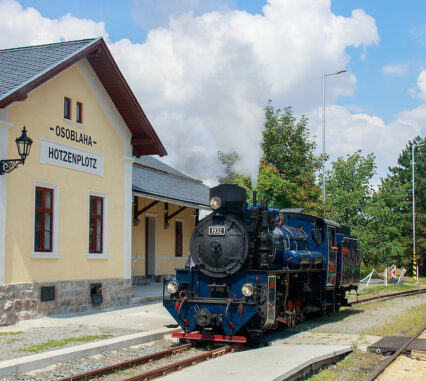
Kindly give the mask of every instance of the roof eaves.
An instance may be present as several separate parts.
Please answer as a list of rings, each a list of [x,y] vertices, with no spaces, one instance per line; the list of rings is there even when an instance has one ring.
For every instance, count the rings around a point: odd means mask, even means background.
[[[165,195],[161,195],[163,194],[149,192],[133,187],[133,194],[137,196],[141,196],[155,200],[166,202],[170,202],[188,206],[193,207],[209,210],[211,210],[210,204],[204,204],[204,203],[192,200],[172,197]]]
[[[138,168],[139,167],[145,170],[162,173],[168,175],[190,182],[197,183],[201,183],[202,185],[202,180],[196,179],[186,175],[182,174],[180,174],[162,169],[152,166],[141,163],[135,162],[134,161],[133,166]]]
[[[20,84],[13,89],[3,95],[0,99],[0,108],[6,107],[15,100],[14,99],[13,95],[19,92],[26,87],[30,87],[24,92],[26,93],[38,86],[38,81],[43,82],[49,78],[44,79],[43,77],[50,73],[54,69],[75,57],[80,55],[80,54],[88,49],[88,48],[102,40],[102,36],[94,39],[87,44],[82,47],[66,57],[40,72],[36,75],[30,78],[26,81]],[[74,63],[73,59],[67,66],[69,66]],[[35,86],[30,86],[33,84]],[[21,96],[24,94],[20,94]]]

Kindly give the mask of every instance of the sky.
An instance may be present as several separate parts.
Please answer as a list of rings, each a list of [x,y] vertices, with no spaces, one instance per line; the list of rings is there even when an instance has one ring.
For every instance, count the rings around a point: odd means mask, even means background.
[[[426,114],[426,0],[269,0],[72,0],[0,0],[0,49],[103,36],[120,68],[168,152],[164,161],[182,171],[213,186],[224,172],[217,159],[217,151],[237,151],[241,158],[239,169],[255,178],[261,151],[260,146],[265,107],[269,99],[276,108],[292,107],[296,116],[307,115],[308,125],[317,143],[318,154],[322,149],[322,75],[343,70],[347,73],[326,77],[326,151],[330,156],[327,166],[338,157],[352,154],[360,148],[364,155],[375,153],[377,168],[376,183],[388,174],[387,167],[395,165],[399,154],[409,141],[418,135],[425,137]]]

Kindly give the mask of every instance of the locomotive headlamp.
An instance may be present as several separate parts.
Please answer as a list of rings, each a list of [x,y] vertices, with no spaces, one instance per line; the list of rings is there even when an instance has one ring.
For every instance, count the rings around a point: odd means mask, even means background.
[[[175,294],[179,289],[179,286],[177,282],[172,280],[173,281],[168,282],[166,287],[167,291],[171,294]]]
[[[220,198],[218,197],[212,197],[210,201],[210,205],[212,209],[216,210],[220,208],[222,203]]]
[[[247,283],[243,285],[241,290],[243,295],[247,297],[249,297],[253,295],[254,291],[254,287],[251,283]]]

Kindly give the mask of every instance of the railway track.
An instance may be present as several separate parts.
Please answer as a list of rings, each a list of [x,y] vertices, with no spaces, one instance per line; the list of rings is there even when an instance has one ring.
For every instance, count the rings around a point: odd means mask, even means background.
[[[168,357],[188,351],[196,345],[193,343],[179,346],[119,363],[60,379],[60,381],[84,381],[94,379],[128,369],[134,368],[149,363],[157,362]],[[234,351],[241,350],[242,346],[233,344],[220,347],[213,350],[198,354],[185,359],[176,361],[169,364],[146,371],[124,379],[125,381],[151,380],[182,369],[220,356]],[[371,297],[351,302],[351,304],[359,304],[377,300],[381,300],[426,293],[426,288],[422,289],[412,290]]]
[[[155,353],[112,365],[60,379],[59,381],[84,381],[94,379],[146,364],[156,362],[171,356],[182,353],[189,350],[194,347],[194,344],[186,344]],[[240,350],[243,346],[234,344],[224,346],[181,360],[160,367],[136,374],[136,375],[122,379],[128,381],[151,380],[182,369],[235,351]]]
[[[369,381],[373,381],[388,368],[390,364],[394,362],[405,350],[411,344],[425,331],[426,327],[426,325],[422,325],[424,326],[418,330],[410,339],[407,343],[402,346],[379,368],[368,380]]]
[[[377,300],[390,299],[398,297],[409,296],[419,294],[426,293],[426,288],[420,288],[422,289],[411,290],[394,293],[386,294],[373,297],[365,298],[358,300],[350,302],[352,305],[355,304],[359,304],[371,301]]]

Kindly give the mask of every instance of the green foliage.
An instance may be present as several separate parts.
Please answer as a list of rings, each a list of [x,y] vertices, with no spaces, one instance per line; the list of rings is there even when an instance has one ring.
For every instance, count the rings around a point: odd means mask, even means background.
[[[235,165],[239,160],[240,158],[237,152],[233,152],[225,153],[221,151],[218,151],[217,156],[218,154],[218,160],[223,164],[225,168],[224,168],[226,175],[225,177],[220,177],[219,179],[219,183],[222,184],[235,183],[236,180],[235,177],[237,174],[234,169]]]
[[[281,209],[279,208],[291,207],[293,200],[292,198],[297,191],[297,184],[285,179],[276,168],[271,165],[261,164],[257,187],[260,197],[271,207]]]
[[[257,186],[258,200],[276,208],[295,207],[304,207],[306,212],[317,213],[322,213],[323,209],[320,198],[321,194],[320,187],[315,183],[316,171],[320,169],[322,162],[321,158],[313,154],[316,146],[307,128],[307,118],[303,116],[298,120],[294,117],[292,109],[288,107],[281,111],[280,109],[274,110],[270,101],[264,110],[266,118],[263,133],[262,149],[264,154],[262,160],[259,164],[259,173]],[[248,196],[248,202],[252,202],[252,194],[253,188],[250,177],[237,173],[235,168],[240,156],[235,152],[226,153],[218,151],[218,160],[224,165],[226,176],[219,178],[219,183],[234,183],[246,188]]]
[[[417,262],[425,273],[426,230],[426,177],[426,139],[417,137],[405,147],[398,159],[398,166],[389,169],[390,173],[374,190],[370,182],[375,173],[375,157],[373,153],[363,156],[360,150],[344,158],[340,156],[332,165],[332,169],[326,173],[326,208],[321,201],[321,188],[316,181],[316,176],[326,158],[314,154],[316,145],[307,128],[307,117],[301,116],[298,120],[290,107],[275,110],[270,101],[265,109],[265,119],[262,144],[263,156],[259,166],[257,187],[259,201],[275,208],[303,207],[306,213],[325,216],[351,228],[351,232],[358,237],[365,265],[377,267],[393,264],[404,267],[410,271],[412,267],[412,187],[411,149],[413,142],[417,146],[415,152],[416,238]],[[252,203],[253,185],[250,178],[234,170],[240,157],[236,152],[225,153],[218,151],[218,159],[224,166],[226,176],[219,179],[219,183],[235,183],[247,189],[247,202]]]
[[[302,115],[298,122],[294,115],[291,107],[287,107],[282,111],[279,109],[274,110],[270,101],[265,109],[266,120],[263,132],[263,138],[262,147],[264,154],[263,161],[264,163],[275,167],[283,178],[302,184],[305,182],[313,183],[315,179],[315,172],[321,168],[322,162],[319,157],[314,155],[316,144],[310,135],[307,125],[308,119]]]
[[[365,264],[376,268],[382,264],[388,265],[393,264],[404,267],[410,271],[412,267],[412,184],[411,149],[413,142],[409,142],[398,158],[398,166],[389,169],[390,173],[381,183],[374,192],[369,184],[375,169],[373,153],[363,157],[359,150],[345,159],[341,158],[332,163],[332,170],[327,172],[326,182],[327,196],[327,202],[329,217],[343,224],[350,226],[353,234],[357,235]],[[426,221],[425,206],[425,197],[426,185],[425,174],[426,164],[425,160],[426,152],[425,139],[416,136],[414,143],[418,146],[415,151],[416,233],[417,262],[424,272],[425,263],[424,256],[426,247],[425,236],[425,225]]]
[[[306,212],[317,213],[322,211],[322,205],[320,199],[321,191],[319,186],[315,183],[316,173],[321,167],[322,159],[314,154],[316,145],[307,128],[307,119],[304,115],[297,121],[290,106],[283,109],[274,109],[270,101],[265,109],[266,120],[263,132],[262,148],[264,153],[259,172],[258,190],[260,195],[270,205],[278,208],[289,207],[304,207]]]
[[[327,171],[326,178],[326,203],[330,208],[329,212],[332,218],[340,223],[354,227],[365,225],[366,217],[364,211],[371,199],[372,191],[370,184],[370,180],[374,176],[376,167],[374,162],[375,156],[371,153],[363,157],[360,150],[351,155],[347,155],[346,160],[340,156],[336,161],[332,163],[332,169]]]
[[[422,138],[418,136],[407,144],[405,148],[399,156],[398,161],[398,166],[389,168],[390,173],[386,180],[392,188],[388,190],[389,198],[391,198],[393,189],[399,189],[398,203],[395,203],[393,221],[389,223],[398,223],[400,231],[400,238],[396,241],[399,246],[401,262],[411,270],[411,266],[413,254],[413,242],[412,237],[413,233],[412,216],[413,218],[412,205],[412,147],[414,142],[415,148],[415,204],[416,226],[416,252],[417,262],[420,268],[420,273],[425,273],[426,269],[426,262],[425,258],[426,248],[426,196],[426,138]]]
[[[401,184],[390,178],[385,178],[379,187],[378,191],[373,194],[371,201],[366,209],[366,214],[368,217],[366,224],[358,229],[363,247],[364,261],[376,265],[380,263],[395,264],[409,268],[409,259],[407,262],[406,248],[410,241],[410,237],[403,233],[402,227],[405,211],[411,204],[405,199],[408,192],[409,184]]]

